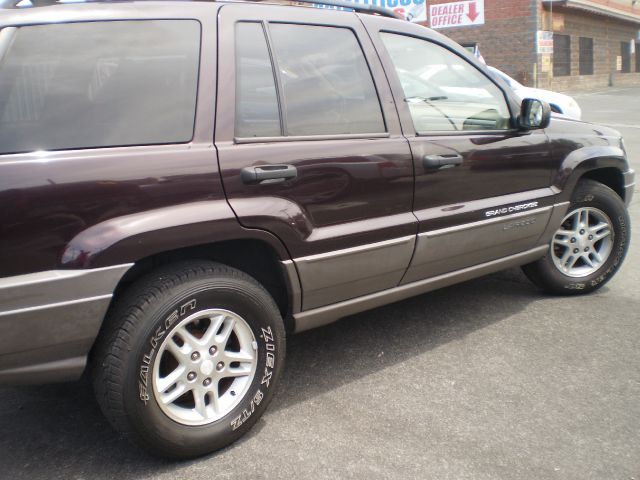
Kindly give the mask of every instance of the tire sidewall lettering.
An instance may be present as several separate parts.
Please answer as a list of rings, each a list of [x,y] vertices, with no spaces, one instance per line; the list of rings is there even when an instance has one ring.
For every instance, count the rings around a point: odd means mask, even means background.
[[[266,394],[266,390],[270,387],[276,363],[276,346],[273,332],[270,326],[266,328],[261,328],[261,333],[259,337],[264,345],[265,359],[265,364],[260,383],[254,395],[247,397],[251,399],[246,407],[230,421],[231,430],[234,431],[241,427],[253,414],[262,401]]]
[[[158,327],[152,333],[147,342],[148,348],[142,356],[138,372],[138,385],[139,399],[146,407],[151,399],[150,391],[152,379],[150,379],[150,374],[153,369],[153,364],[159,348],[168,332],[185,317],[196,309],[197,305],[197,298],[191,298],[174,309],[167,315],[164,318]]]

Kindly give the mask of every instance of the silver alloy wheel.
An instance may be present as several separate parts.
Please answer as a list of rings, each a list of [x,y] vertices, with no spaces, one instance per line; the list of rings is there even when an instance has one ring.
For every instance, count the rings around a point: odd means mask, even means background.
[[[612,252],[614,236],[613,224],[607,215],[599,209],[588,207],[575,209],[565,217],[560,228],[554,235],[551,246],[551,250],[553,261],[558,270],[567,276],[577,278],[590,275],[599,269],[607,260]]]
[[[233,312],[221,309],[211,309],[198,312],[181,321],[164,340],[159,349],[153,367],[153,389],[156,400],[161,409],[169,418],[183,425],[205,425],[218,420],[231,412],[244,397],[255,375],[257,363],[257,343],[251,329],[244,319]]]

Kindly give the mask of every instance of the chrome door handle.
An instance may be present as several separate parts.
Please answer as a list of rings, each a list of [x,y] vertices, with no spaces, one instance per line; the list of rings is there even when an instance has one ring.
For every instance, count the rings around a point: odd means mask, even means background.
[[[249,184],[272,183],[279,183],[297,177],[297,170],[295,166],[291,165],[265,165],[263,166],[246,167],[241,170],[241,178],[244,183]]]
[[[459,154],[446,154],[444,155],[428,155],[423,158],[423,164],[424,168],[429,170],[438,169],[453,168],[463,164],[463,156]]]

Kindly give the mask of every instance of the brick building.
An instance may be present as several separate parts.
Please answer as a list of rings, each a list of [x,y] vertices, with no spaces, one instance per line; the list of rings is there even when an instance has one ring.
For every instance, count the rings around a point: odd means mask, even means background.
[[[439,30],[460,43],[477,42],[487,63],[500,69],[527,85],[557,90],[582,89],[615,85],[640,85],[640,0],[484,0],[485,24]],[[429,6],[451,2],[451,0],[428,0]]]

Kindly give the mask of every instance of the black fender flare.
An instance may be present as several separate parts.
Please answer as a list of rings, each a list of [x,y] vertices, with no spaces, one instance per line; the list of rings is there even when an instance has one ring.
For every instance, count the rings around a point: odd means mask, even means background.
[[[593,171],[606,168],[614,168],[619,172],[621,177],[629,170],[629,166],[625,153],[622,148],[614,146],[588,146],[573,151],[563,160],[552,181],[552,185],[560,191],[560,199],[563,201],[569,201],[574,190],[579,180],[586,174]]]
[[[113,265],[131,263],[156,254],[178,249],[237,239],[251,239],[265,242],[273,249],[281,261],[291,260],[290,255],[282,242],[275,235],[262,230],[245,228],[241,226],[227,202],[223,199],[217,200],[195,202],[156,209],[110,219],[92,226],[76,235],[67,245],[62,254],[60,263],[62,268],[96,268]]]

